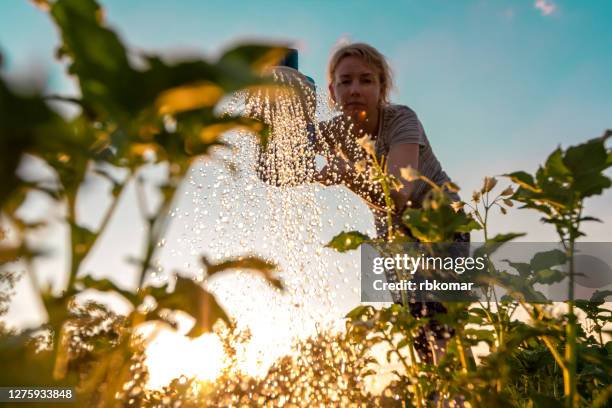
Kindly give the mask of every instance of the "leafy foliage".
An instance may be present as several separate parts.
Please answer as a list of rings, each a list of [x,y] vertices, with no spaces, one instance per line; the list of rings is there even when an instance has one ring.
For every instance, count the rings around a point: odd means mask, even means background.
[[[128,400],[132,389],[142,389],[146,375],[135,376],[131,367],[143,365],[134,361],[142,345],[138,333],[140,324],[150,321],[173,325],[172,315],[178,311],[191,315],[196,322],[188,335],[197,336],[210,331],[217,320],[229,322],[229,318],[214,296],[195,280],[177,276],[172,285],[149,287],[144,284],[157,248],[169,225],[169,211],[179,187],[193,159],[207,154],[211,146],[224,146],[220,139],[224,132],[238,128],[247,130],[265,142],[266,132],[262,123],[242,117],[216,116],[214,108],[224,95],[249,87],[271,85],[261,74],[263,69],[284,56],[285,47],[262,44],[243,44],[228,50],[215,62],[195,59],[170,63],[155,55],[136,56],[128,50],[117,34],[105,24],[102,8],[93,0],[59,0],[37,2],[50,16],[60,33],[61,43],[56,56],[67,63],[68,72],[78,82],[78,98],[43,94],[42,90],[23,92],[0,80],[0,173],[4,181],[0,189],[0,205],[10,227],[18,230],[17,242],[0,246],[0,267],[22,260],[47,312],[48,320],[43,326],[17,334],[4,330],[0,342],[0,355],[6,370],[0,379],[3,385],[17,381],[20,385],[61,384],[76,385],[80,400],[84,405],[117,405],[124,397]],[[81,266],[105,231],[129,183],[136,183],[138,197],[147,230],[145,252],[137,261],[139,286],[135,291],[121,288],[109,279],[97,279],[83,274]],[[29,223],[19,218],[18,211],[32,191],[43,192],[54,203],[67,209],[64,221],[69,231],[68,282],[59,295],[38,285],[30,261],[43,253],[40,249],[30,247],[28,237],[47,222]],[[89,176],[96,173],[112,184],[112,200],[97,231],[85,227],[77,217],[76,209],[80,191]],[[151,163],[167,163],[167,180],[157,187],[161,205],[149,214],[141,169]],[[210,275],[229,268],[242,268],[257,272],[279,289],[283,284],[271,274],[275,266],[253,256],[207,266]],[[127,316],[117,316],[99,304],[81,304],[79,294],[89,290],[113,293],[127,300],[134,307]],[[45,163],[54,175],[55,181],[23,179],[17,172],[17,167],[33,158]],[[80,109],[72,120],[59,115],[49,105],[50,101],[73,104]],[[47,340],[32,339],[37,332]],[[128,175],[120,179],[113,175],[122,173]],[[16,372],[26,373],[18,378]]]

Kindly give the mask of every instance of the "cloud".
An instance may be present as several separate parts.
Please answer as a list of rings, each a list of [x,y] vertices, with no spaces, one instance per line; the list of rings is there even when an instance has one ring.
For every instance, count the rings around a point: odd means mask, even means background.
[[[553,1],[549,0],[535,0],[534,7],[540,11],[543,16],[547,16],[552,14],[557,10],[557,6],[556,5]]]

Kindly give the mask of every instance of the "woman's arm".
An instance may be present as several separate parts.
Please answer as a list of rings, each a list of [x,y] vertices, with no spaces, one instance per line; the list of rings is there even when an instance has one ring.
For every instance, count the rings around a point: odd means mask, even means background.
[[[367,204],[377,209],[382,210],[385,205],[385,202],[380,185],[374,183],[369,180],[367,168],[367,164],[362,168],[358,170],[355,163],[344,155],[338,154],[328,159],[328,164],[321,169],[317,175],[317,181],[325,185],[333,185],[342,184],[366,201]]]
[[[385,206],[385,201],[382,194],[382,190],[379,186],[375,186],[364,177],[364,173],[358,171],[355,167],[355,163],[339,154],[329,160],[327,165],[319,172],[317,178],[319,182],[326,185],[343,184],[368,202],[377,206]],[[403,182],[403,186],[399,191],[391,190],[391,197],[398,212],[401,212],[410,198],[415,188],[415,183],[401,179],[401,169],[408,167],[418,169],[419,161],[419,144],[415,143],[407,143],[398,145],[391,146],[387,160],[387,170],[389,174],[394,176]]]

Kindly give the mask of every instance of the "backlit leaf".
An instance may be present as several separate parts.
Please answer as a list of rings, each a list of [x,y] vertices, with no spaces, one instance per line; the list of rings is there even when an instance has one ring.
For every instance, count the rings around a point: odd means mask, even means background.
[[[270,283],[279,290],[283,290],[283,284],[273,273],[276,269],[276,265],[260,258],[254,257],[241,257],[239,258],[226,260],[222,262],[214,264],[209,262],[207,258],[203,256],[201,259],[206,268],[208,276],[211,276],[220,272],[232,269],[244,269],[257,271]]]
[[[180,86],[163,91],[158,97],[155,104],[160,114],[173,114],[179,112],[213,106],[217,103],[224,94],[224,90],[216,84],[207,81],[204,81],[192,84]]]
[[[362,243],[372,240],[368,236],[360,232],[356,231],[352,231],[350,232],[343,232],[333,237],[331,241],[325,247],[332,248],[339,252],[344,252],[358,248]]]
[[[229,324],[229,319],[222,307],[218,303],[213,295],[204,289],[191,279],[183,278],[178,276],[174,290],[170,293],[159,295],[156,299],[159,308],[164,308],[182,311],[192,316],[196,321],[188,336],[193,337],[197,337],[203,334],[211,331],[215,322],[220,319]]]

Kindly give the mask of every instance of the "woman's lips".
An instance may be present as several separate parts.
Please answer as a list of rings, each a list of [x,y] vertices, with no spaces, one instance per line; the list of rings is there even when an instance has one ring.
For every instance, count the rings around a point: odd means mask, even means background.
[[[355,109],[365,109],[365,104],[357,102],[349,102],[351,103],[347,103],[344,105],[346,108]]]

